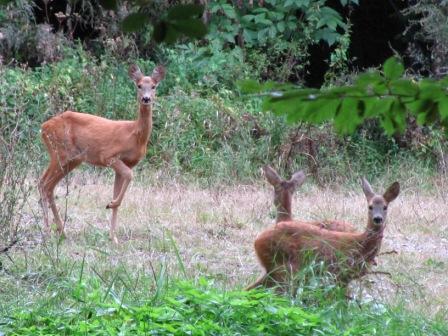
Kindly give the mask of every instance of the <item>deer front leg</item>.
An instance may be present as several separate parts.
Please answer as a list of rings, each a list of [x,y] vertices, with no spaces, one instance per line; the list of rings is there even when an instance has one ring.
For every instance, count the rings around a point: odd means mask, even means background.
[[[129,167],[125,165],[123,161],[117,160],[111,164],[111,168],[113,168],[116,174],[120,176],[121,182],[121,188],[117,196],[114,195],[114,199],[105,207],[108,209],[112,209],[120,206],[128,186],[132,179],[133,175],[132,171]]]

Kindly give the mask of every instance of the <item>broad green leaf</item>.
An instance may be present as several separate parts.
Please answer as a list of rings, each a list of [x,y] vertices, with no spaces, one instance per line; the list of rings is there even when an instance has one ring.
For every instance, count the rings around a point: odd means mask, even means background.
[[[390,110],[391,106],[395,100],[394,98],[374,98],[371,100],[366,100],[365,104],[366,108],[365,113],[365,117],[367,118],[384,115],[385,114]]]
[[[406,127],[406,109],[403,103],[399,102],[400,101],[394,100],[390,106],[389,110],[382,114],[380,119],[380,123],[382,127],[385,131],[388,136],[392,135],[398,132],[403,133]]]
[[[448,118],[448,97],[444,97],[439,100],[438,103],[439,115],[440,113],[441,120],[444,120]]]
[[[399,101],[395,100],[391,105],[390,109],[384,115],[382,122],[383,127],[388,135],[391,135],[397,132],[402,133],[405,131],[406,125],[406,109],[404,105]]]
[[[400,60],[396,57],[389,57],[391,58],[387,59],[383,66],[383,69],[385,77],[390,80],[398,79],[399,78],[403,75],[404,71],[404,67]]]
[[[329,46],[332,46],[337,40],[341,35],[335,31],[331,29],[327,28],[323,28],[316,31],[313,35],[313,37],[314,41],[318,42],[322,40],[328,43]]]
[[[373,85],[373,93],[380,96],[385,95],[389,93],[389,90],[385,82],[378,82]]]
[[[416,120],[419,125],[424,125],[433,122],[437,120],[439,115],[438,112],[438,105],[432,102],[429,102],[429,104],[427,104],[426,108],[418,112]]]
[[[372,72],[367,72],[360,75],[358,77],[356,80],[356,86],[362,90],[365,90],[370,87],[373,88],[373,85],[378,84],[376,83],[384,82],[384,79],[378,71],[370,71]]]
[[[334,121],[334,125],[337,132],[341,134],[350,134],[354,132],[356,128],[361,122],[362,120],[358,114],[358,100],[352,98],[348,98],[343,100]]]
[[[396,95],[412,97],[416,96],[419,92],[419,89],[417,85],[410,80],[406,79],[399,79],[397,80],[392,80],[389,84],[390,90],[392,94]]]
[[[258,81],[251,79],[245,79],[247,80],[242,80],[238,81],[237,85],[242,93],[247,94],[259,93],[261,91],[262,87],[262,86]]]
[[[154,40],[159,43],[161,42],[165,42],[169,44],[175,42],[179,35],[179,33],[168,23],[164,21],[160,22],[154,26],[153,37]]]
[[[424,79],[420,81],[419,85],[420,91],[419,98],[422,99],[427,99],[436,100],[442,97],[446,97],[446,94],[442,88],[439,83],[431,79]]]
[[[179,5],[176,5],[170,8],[167,15],[168,19],[173,20],[182,20],[190,18],[196,18],[202,15],[204,9],[203,6],[199,5],[191,4],[183,4]]]
[[[305,121],[304,107],[306,106],[302,105],[297,105],[292,112],[288,112],[287,117],[286,119],[288,123],[295,123],[299,121]]]
[[[283,33],[285,30],[285,25],[284,21],[281,21],[277,23],[277,30],[281,33]]]
[[[198,38],[200,38],[206,35],[207,31],[207,29],[205,25],[201,19],[190,18],[190,19],[181,20],[177,20],[173,22],[172,21],[172,26],[181,33],[189,37]]]
[[[148,20],[148,15],[144,13],[131,13],[122,21],[121,25],[124,32],[134,32],[143,28],[146,22],[147,24]]]
[[[102,7],[107,10],[115,10],[117,9],[118,1],[116,0],[99,0],[99,2]],[[5,0],[0,0],[0,1],[4,1]]]
[[[288,119],[292,119],[303,116],[301,114],[303,108],[303,104],[291,104],[291,100],[273,101],[269,98],[266,98],[263,103],[262,107],[264,111],[272,111],[278,115],[286,114]]]
[[[304,113],[306,120],[312,123],[320,123],[327,120],[333,119],[338,109],[340,104],[340,100],[336,99],[322,99],[314,101],[307,103],[305,108]]]
[[[232,19],[236,19],[237,15],[235,10],[233,6],[229,4],[223,4],[222,7],[222,9],[226,16]]]

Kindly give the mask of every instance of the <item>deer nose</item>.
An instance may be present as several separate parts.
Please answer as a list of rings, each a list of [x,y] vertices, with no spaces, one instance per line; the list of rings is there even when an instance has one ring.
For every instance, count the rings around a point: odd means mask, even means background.
[[[379,216],[373,218],[373,222],[376,224],[381,224],[383,220],[383,218],[381,217],[377,217]]]
[[[151,98],[146,96],[144,97],[142,97],[142,102],[146,104],[150,102],[151,100]]]

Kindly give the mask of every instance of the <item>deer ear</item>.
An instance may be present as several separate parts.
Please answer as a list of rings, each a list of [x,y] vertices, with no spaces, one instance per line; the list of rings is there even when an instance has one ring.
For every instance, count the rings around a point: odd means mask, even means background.
[[[153,71],[151,77],[156,84],[158,84],[165,76],[166,70],[164,66],[162,65],[158,65]]]
[[[129,66],[128,73],[130,77],[130,78],[136,82],[140,81],[143,76],[143,75],[138,66],[134,64],[133,64]]]
[[[369,200],[375,195],[371,186],[367,180],[363,177],[361,179],[361,185],[364,193],[368,201]]]
[[[263,170],[266,178],[269,183],[274,186],[278,185],[282,180],[278,174],[271,166],[268,165],[263,167]]]
[[[288,182],[292,184],[293,190],[294,190],[299,187],[303,184],[306,178],[306,176],[304,172],[303,171],[299,171],[295,173],[294,173],[291,178]]]
[[[383,196],[384,199],[389,203],[395,199],[398,195],[400,191],[400,186],[398,182],[394,182],[386,191]]]

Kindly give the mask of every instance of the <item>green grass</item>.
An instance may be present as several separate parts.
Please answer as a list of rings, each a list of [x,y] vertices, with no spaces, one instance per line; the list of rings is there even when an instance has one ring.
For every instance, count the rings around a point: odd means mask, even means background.
[[[73,282],[65,293],[70,304],[55,310],[51,303],[29,307],[14,311],[0,320],[0,330],[10,335],[203,335],[385,335],[446,335],[448,331],[448,323],[440,321],[431,321],[408,313],[400,307],[390,307],[373,303],[359,305],[355,302],[348,302],[340,299],[332,301],[321,301],[310,307],[304,307],[296,304],[294,298],[279,296],[267,291],[227,291],[216,289],[212,282],[202,279],[195,283],[188,281],[173,281],[154,293],[141,300],[140,304],[122,303],[120,293],[116,292],[113,283],[101,287],[98,282],[91,279],[80,279]]]

